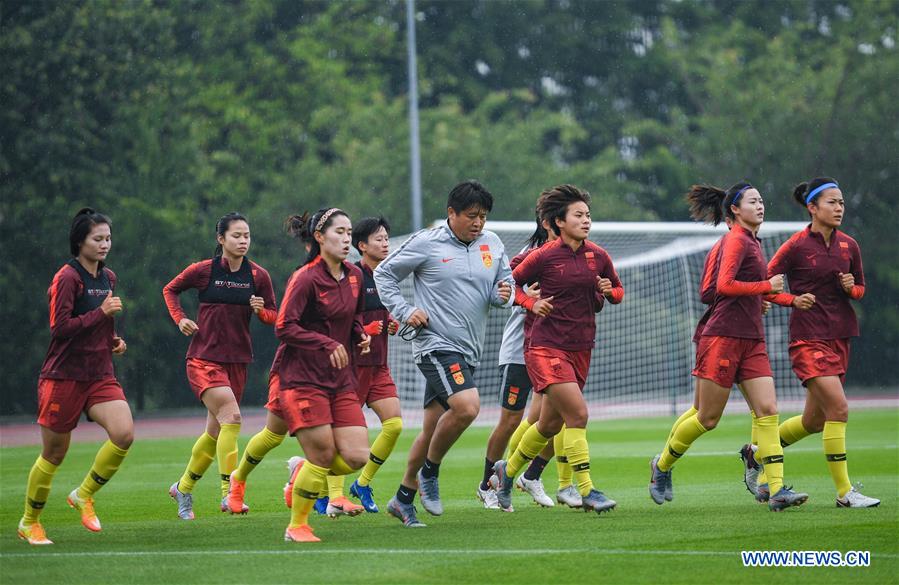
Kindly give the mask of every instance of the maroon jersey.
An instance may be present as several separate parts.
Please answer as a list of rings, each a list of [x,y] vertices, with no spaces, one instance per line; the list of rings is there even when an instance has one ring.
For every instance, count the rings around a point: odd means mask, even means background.
[[[702,331],[702,336],[719,336],[752,339],[764,339],[764,332],[762,324],[762,296],[771,292],[771,285],[766,279],[766,265],[759,241],[755,234],[739,225],[734,225],[729,233],[722,238],[722,244],[718,256],[718,272],[715,282],[716,289],[712,307],[712,313]]]
[[[829,247],[825,244],[822,234],[811,231],[811,225],[795,234],[780,247],[768,266],[768,275],[784,274],[788,281],[790,293],[787,297],[792,301],[793,296],[808,293],[815,294],[815,304],[808,310],[792,310],[790,317],[790,341],[844,339],[859,335],[858,322],[849,299],[861,299],[865,290],[863,269],[859,245],[853,238],[838,230],[833,231]],[[841,287],[839,273],[854,275],[855,283],[849,294]]]
[[[176,324],[186,317],[177,295],[188,289],[198,289],[200,302],[197,322],[198,330],[192,337],[186,357],[224,363],[248,363],[253,361],[252,344],[249,327],[250,319],[254,312],[249,303],[251,296],[263,297],[264,308],[259,315],[260,320],[268,324],[274,324],[277,315],[275,298],[271,278],[265,269],[245,257],[238,271],[232,272],[227,260],[221,256],[192,264],[164,287],[163,295],[170,314]]]
[[[616,304],[623,300],[624,290],[610,258],[604,249],[587,239],[577,250],[573,250],[560,238],[542,246],[525,257],[512,272],[516,282],[520,286],[539,281],[542,298],[552,296],[553,311],[545,318],[535,319],[531,328],[530,347],[548,347],[571,351],[590,349],[594,346],[595,328],[594,314],[596,305],[597,276],[609,279],[613,287],[609,301]]]
[[[381,321],[383,325],[382,332],[377,335],[371,335],[370,353],[359,355],[359,350],[355,349],[357,366],[382,366],[387,364],[388,334],[388,322],[390,318],[389,312],[382,303],[378,294],[372,270],[361,261],[356,263],[363,276],[363,286],[364,308],[362,316],[363,324],[367,325],[373,322]]]
[[[59,379],[81,381],[96,381],[114,377],[112,358],[113,339],[115,335],[113,318],[105,315],[100,307],[110,292],[114,291],[117,280],[115,274],[101,263],[96,277],[87,271],[77,260],[73,259],[58,270],[48,290],[51,340],[40,374],[40,379]]]
[[[698,343],[705,325],[711,316],[713,308],[713,303],[715,295],[715,281],[717,277],[718,258],[722,243],[724,238],[722,236],[714,245],[705,258],[699,293],[700,301],[704,304],[709,305],[697,324],[693,338],[693,343]]]
[[[364,297],[361,293],[363,279],[361,269],[347,262],[343,262],[345,277],[337,281],[330,273],[324,260],[319,256],[295,272],[290,281],[279,311],[276,326],[276,334],[285,347],[278,371],[282,388],[316,388],[333,392],[355,390],[356,382],[354,371],[356,345],[363,335],[362,313],[364,309]],[[349,366],[338,370],[331,366],[330,355],[339,345],[343,345],[349,357]]]

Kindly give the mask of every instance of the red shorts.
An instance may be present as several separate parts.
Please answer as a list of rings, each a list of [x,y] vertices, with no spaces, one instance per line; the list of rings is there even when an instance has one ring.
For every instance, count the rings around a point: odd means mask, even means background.
[[[804,386],[811,378],[826,376],[837,376],[844,382],[849,360],[850,348],[850,339],[834,339],[832,340],[800,340],[790,343],[789,352],[793,370]]]
[[[397,389],[388,366],[359,366],[355,369],[358,381],[356,392],[360,404],[370,405],[374,402],[388,398],[398,398]]]
[[[230,387],[238,403],[241,401],[247,377],[247,364],[241,363],[223,363],[205,360],[198,358],[189,358],[186,362],[187,378],[192,390],[199,400],[205,390],[216,387]]]
[[[280,379],[278,374],[270,371],[268,390],[268,400],[265,406],[266,409],[274,415],[284,420],[285,418],[283,411],[280,406]]]
[[[330,425],[335,428],[356,426],[366,427],[366,421],[356,394],[352,391],[343,391],[335,393],[313,388],[281,388],[279,395],[279,405],[291,434],[295,434],[300,429],[326,425]]]
[[[735,382],[739,383],[746,380],[762,377],[773,377],[764,340],[716,336],[702,336],[697,351],[696,366],[692,373],[696,377],[710,380],[725,388],[731,388]]]
[[[535,392],[542,392],[551,384],[576,382],[580,389],[584,388],[588,372],[592,350],[570,351],[545,347],[531,347],[525,353],[525,359],[527,370]]]
[[[86,412],[96,404],[118,400],[126,400],[123,390],[115,377],[96,381],[82,381],[55,379],[40,379],[38,387],[38,424],[57,433],[68,433],[76,427],[81,413]]]

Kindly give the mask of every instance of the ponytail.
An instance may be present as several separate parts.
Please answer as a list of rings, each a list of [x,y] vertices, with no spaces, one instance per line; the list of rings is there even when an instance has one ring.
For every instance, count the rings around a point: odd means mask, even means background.
[[[690,205],[690,215],[694,220],[712,224],[717,227],[725,218],[736,219],[730,206],[737,205],[745,192],[754,188],[751,183],[743,181],[735,184],[726,191],[718,187],[705,184],[693,184],[686,195],[686,199]]]
[[[320,247],[314,236],[315,231],[324,232],[331,224],[334,217],[341,215],[349,217],[345,212],[337,208],[322,208],[310,217],[307,211],[301,215],[291,215],[285,222],[285,228],[288,234],[309,245],[309,251],[302,265],[306,265],[320,255]]]

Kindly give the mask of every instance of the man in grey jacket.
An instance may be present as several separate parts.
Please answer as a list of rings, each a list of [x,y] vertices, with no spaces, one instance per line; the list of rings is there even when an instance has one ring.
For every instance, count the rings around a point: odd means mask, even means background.
[[[413,504],[415,493],[419,489],[423,507],[434,516],[443,514],[438,482],[439,466],[449,449],[476,417],[480,407],[478,391],[473,382],[473,372],[480,362],[490,306],[510,306],[513,301],[513,281],[503,243],[496,234],[483,229],[494,197],[477,181],[466,181],[454,187],[447,198],[447,224],[417,232],[384,260],[374,272],[374,279],[382,302],[399,322],[404,323],[406,332],[416,331],[417,335],[412,342],[415,361],[426,380],[423,428],[411,447],[405,473],[397,494],[388,502],[388,512],[409,527],[420,527]],[[399,283],[411,274],[413,279],[414,305],[408,304],[401,294]]]

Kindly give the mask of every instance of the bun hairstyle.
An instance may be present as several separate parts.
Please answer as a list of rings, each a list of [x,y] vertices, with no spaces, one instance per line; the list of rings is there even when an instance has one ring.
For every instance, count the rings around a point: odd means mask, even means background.
[[[85,207],[78,211],[74,217],[71,224],[69,238],[71,255],[76,258],[79,254],[81,246],[94,226],[100,224],[106,224],[111,226],[111,220],[105,215],[100,213],[89,207]]]
[[[231,223],[235,221],[242,221],[249,223],[245,216],[237,212],[230,212],[219,219],[216,224],[216,234],[223,237],[226,234]],[[220,256],[223,252],[223,248],[221,244],[217,244],[214,252],[214,256]]]
[[[303,265],[307,264],[320,255],[320,246],[314,238],[314,232],[324,232],[333,222],[334,218],[341,215],[349,218],[347,213],[337,208],[322,208],[311,216],[306,211],[301,215],[292,215],[285,220],[285,228],[288,234],[311,246]]]
[[[725,191],[721,188],[705,184],[693,184],[686,195],[686,199],[690,205],[690,215],[694,220],[712,224],[716,226],[724,221],[726,216],[734,221],[735,217],[731,209],[731,205],[739,205],[739,201],[745,192],[753,187],[749,182],[743,181],[735,184]]]
[[[817,177],[809,181],[798,184],[793,190],[793,197],[796,202],[804,208],[810,203],[816,202],[821,193],[825,191],[829,188],[839,188],[836,180],[829,177]]]
[[[568,208],[572,203],[581,202],[589,205],[591,200],[590,193],[570,184],[563,184],[543,191],[538,201],[537,213],[539,225],[541,219],[546,219],[555,234],[560,236],[561,230],[556,224],[556,219],[564,221]]]

